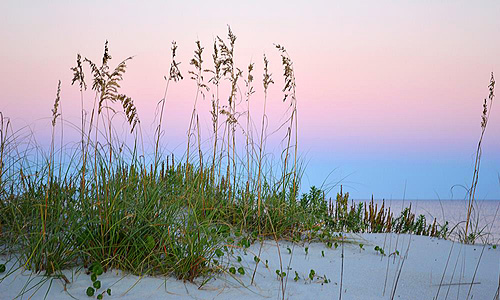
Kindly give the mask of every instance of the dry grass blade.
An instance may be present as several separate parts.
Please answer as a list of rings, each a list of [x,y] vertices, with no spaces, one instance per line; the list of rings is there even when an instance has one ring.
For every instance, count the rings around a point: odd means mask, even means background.
[[[488,97],[489,101],[489,109],[488,106],[488,101],[484,99],[482,115],[481,116],[481,133],[477,147],[475,157],[475,163],[472,182],[471,186],[468,193],[468,202],[464,241],[466,243],[474,243],[476,238],[476,232],[469,234],[469,230],[472,212],[475,199],[475,194],[477,186],[478,181],[482,150],[482,143],[485,131],[488,123],[489,115],[490,115],[494,97],[494,90],[495,82],[494,75],[492,72],[489,85],[488,84],[489,93]]]

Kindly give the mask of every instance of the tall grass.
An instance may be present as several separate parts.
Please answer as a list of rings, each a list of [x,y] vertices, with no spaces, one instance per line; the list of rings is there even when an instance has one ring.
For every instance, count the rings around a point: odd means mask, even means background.
[[[478,232],[478,223],[475,224],[475,228],[470,228],[471,232],[469,234],[469,228],[471,225],[471,216],[473,212],[474,205],[475,199],[475,194],[478,182],[482,151],[482,143],[488,122],[493,102],[495,81],[493,73],[491,73],[490,84],[489,82],[488,88],[489,92],[488,99],[484,99],[482,115],[481,116],[481,132],[475,155],[475,161],[472,182],[467,195],[467,211],[465,228],[464,237],[464,242],[469,243],[474,243],[477,237],[480,232]]]
[[[156,173],[159,161],[160,149],[160,140],[163,134],[162,129],[162,125],[164,113],[165,105],[169,84],[172,80],[175,82],[182,80],[183,78],[179,68],[180,63],[175,60],[177,49],[177,45],[175,41],[173,41],[171,50],[172,56],[168,78],[166,75],[165,77],[166,83],[163,97],[158,104],[160,108],[158,121],[155,133],[154,161],[154,172]]]
[[[48,154],[32,141],[32,134],[23,135],[13,131],[10,121],[0,113],[0,241],[6,252],[17,254],[21,265],[27,269],[53,276],[59,276],[62,270],[81,265],[87,267],[98,262],[106,269],[119,269],[140,275],[172,275],[191,282],[198,277],[224,271],[220,257],[228,245],[245,244],[264,239],[316,240],[328,243],[338,239],[336,232],[406,232],[442,237],[446,236],[446,226],[426,224],[426,220],[411,213],[411,206],[396,217],[382,205],[379,209],[375,203],[353,205],[348,203],[348,194],[339,193],[334,201],[326,199],[323,191],[315,188],[299,197],[301,171],[298,159],[297,101],[293,63],[284,47],[276,45],[284,69],[283,108],[289,115],[283,125],[285,140],[281,161],[272,163],[266,156],[267,122],[266,106],[273,81],[267,56],[263,57],[263,91],[261,123],[260,134],[253,132],[250,98],[254,91],[252,73],[257,66],[250,62],[246,74],[236,66],[234,57],[236,37],[229,27],[227,41],[219,37],[214,41],[212,69],[204,67],[204,48],[198,40],[189,72],[197,87],[187,135],[185,161],[162,156],[161,139],[168,136],[162,125],[170,82],[182,81],[180,62],[176,61],[177,44],[173,42],[170,68],[163,97],[159,102],[154,134],[153,155],[145,153],[139,115],[132,99],[119,90],[131,56],[111,68],[112,58],[106,41],[100,65],[78,53],[72,83],[77,84],[80,92],[81,112],[78,147],[60,145],[68,160],[55,155],[55,131],[57,127],[64,128],[59,107],[66,99],[61,99],[59,85],[52,116],[52,141]],[[210,91],[211,95],[212,136],[211,149],[202,148],[197,102]],[[120,117],[127,122],[134,142],[126,143],[120,139],[113,126]],[[195,135],[199,160],[191,159],[191,140]],[[221,94],[219,88],[225,79],[229,84],[229,94]],[[245,92],[241,93],[237,81],[245,77]],[[238,153],[238,143],[244,143],[244,154]],[[93,103],[86,103],[89,92],[93,94]],[[203,76],[207,72],[213,75],[207,83]],[[91,104],[90,118],[85,108]],[[239,104],[247,102],[243,112]],[[87,86],[86,78],[91,78],[92,83]],[[246,122],[238,117],[245,114]],[[252,96],[253,103],[260,100]],[[144,157],[154,157],[150,162]]]

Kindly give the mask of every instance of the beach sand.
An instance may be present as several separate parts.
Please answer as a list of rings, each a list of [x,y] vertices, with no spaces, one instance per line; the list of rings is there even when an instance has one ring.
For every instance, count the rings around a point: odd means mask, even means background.
[[[467,299],[470,288],[469,299],[493,299],[499,285],[500,263],[500,249],[487,245],[467,245],[429,237],[391,234],[348,234],[347,239],[352,242],[344,244],[343,276],[342,281],[342,299],[390,299],[395,287],[394,299],[433,299],[438,294],[438,299]],[[108,288],[112,290],[112,296],[104,295],[104,299],[251,299],[283,299],[282,284],[286,285],[284,299],[339,299],[342,261],[342,244],[328,248],[323,242],[300,245],[284,242],[279,242],[283,272],[287,273],[282,283],[275,271],[280,269],[280,259],[275,241],[267,240],[263,244],[254,284],[250,284],[255,265],[254,256],[258,254],[261,245],[258,241],[245,250],[235,248],[232,255],[221,262],[225,266],[244,267],[245,275],[226,273],[217,274],[200,288],[204,278],[199,278],[193,283],[162,277],[141,277],[125,274],[121,271],[111,270],[99,277],[102,283],[101,292]],[[62,279],[47,280],[43,276],[35,275],[28,271],[18,269],[4,279],[8,271],[18,266],[13,260],[7,261],[5,257],[0,257],[0,261],[7,262],[7,271],[1,274],[0,299],[12,299],[18,296],[22,299],[72,299],[92,299],[85,294],[86,288],[93,284],[82,268],[63,272],[70,282],[65,286]],[[385,256],[374,250],[376,245],[384,249]],[[311,281],[309,276],[312,269],[315,275]],[[25,295],[19,295],[24,289]],[[397,248],[399,255],[394,254]],[[264,266],[267,259],[268,267]]]

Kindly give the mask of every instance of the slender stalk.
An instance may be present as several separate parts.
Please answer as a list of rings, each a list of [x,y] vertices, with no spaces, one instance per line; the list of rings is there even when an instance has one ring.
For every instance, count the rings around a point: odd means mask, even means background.
[[[54,157],[55,139],[55,128],[57,119],[60,115],[59,111],[60,101],[61,82],[59,79],[56,98],[54,104],[52,111],[52,127],[51,142],[48,163],[48,167],[47,184],[45,196],[45,205],[43,206],[42,221],[42,234],[44,240],[46,236],[46,230],[48,211],[49,203],[49,199],[53,182]]]
[[[236,146],[235,135],[237,119],[236,118],[236,99],[237,83],[238,79],[242,74],[241,70],[240,70],[234,66],[234,49],[236,38],[228,25],[228,32],[229,46],[219,37],[217,37],[221,53],[222,67],[222,73],[224,76],[229,75],[229,79],[231,83],[231,91],[228,100],[228,109],[221,112],[227,115],[226,124],[228,126],[227,135],[227,150],[228,162],[226,176],[226,185],[229,189],[231,202],[233,202],[235,197],[236,185],[234,185],[234,190],[230,179],[231,167],[231,161],[233,166],[233,179],[236,180],[236,161],[235,150]],[[231,152],[230,145],[232,145],[232,150]]]
[[[486,244],[484,244],[481,251],[479,258],[474,271],[469,288],[468,293],[466,299],[467,300],[468,300],[471,293],[475,278],[476,278],[478,268],[482,258],[484,251],[486,247]]]
[[[271,77],[273,75],[269,73],[268,66],[269,62],[264,54],[263,58],[264,62],[264,73],[263,77],[264,95],[263,113],[262,116],[261,131],[259,147],[258,169],[257,182],[258,204],[257,202],[258,213],[258,217],[260,217],[261,211],[261,206],[262,198],[261,200],[262,194],[261,196],[262,190],[261,182],[262,166],[262,161],[263,157],[262,157],[265,145],[264,143],[264,139],[266,128],[265,119],[266,121],[266,112],[267,92],[270,84],[274,83]]]
[[[286,134],[287,140],[287,144],[285,148],[282,185],[283,197],[286,195],[286,190],[288,174],[288,162],[292,136],[294,133],[295,137],[294,154],[293,176],[292,187],[293,197],[295,197],[296,191],[297,161],[298,136],[297,121],[296,115],[297,113],[296,85],[293,64],[288,53],[284,47],[278,44],[274,46],[281,52],[282,63],[284,70],[285,85],[282,90],[285,94],[283,100],[284,103],[290,97],[290,106],[292,109],[290,119],[289,117],[290,123]]]
[[[246,81],[245,79],[245,84],[247,89],[246,91],[247,113],[246,143],[247,165],[247,178],[246,193],[246,197],[248,197],[250,187],[251,179],[251,175],[250,152],[250,136],[251,128],[250,119],[251,121],[250,114],[250,96],[254,93],[253,86],[251,85],[253,81],[253,77],[252,72],[254,67],[254,63],[250,63],[248,67],[248,73]]]
[[[72,86],[76,82],[78,82],[80,89],[81,117],[81,140],[82,162],[81,172],[80,193],[80,198],[82,202],[85,194],[85,185],[86,163],[86,155],[84,138],[85,136],[85,121],[84,98],[84,92],[87,88],[86,81],[85,83],[85,78],[82,66],[82,59],[80,54],[77,54],[77,58],[76,61],[77,65],[71,69],[74,75],[72,81]]]
[[[469,224],[475,198],[475,192],[477,187],[479,172],[482,150],[482,142],[487,125],[493,101],[494,95],[494,91],[495,81],[493,73],[491,74],[490,82],[488,86],[489,92],[488,100],[489,98],[489,110],[488,108],[488,104],[486,99],[484,99],[482,116],[481,127],[481,133],[479,141],[477,146],[475,158],[475,165],[474,169],[472,182],[471,187],[468,194],[468,202],[466,223],[465,234],[465,242],[467,243],[471,242],[474,243],[474,238],[469,238],[468,234]]]
[[[202,58],[203,47],[201,47],[200,40],[196,41],[197,48],[195,52],[194,58],[191,60],[190,64],[195,66],[196,72],[190,71],[188,72],[193,76],[190,78],[196,81],[197,88],[192,112],[188,132],[187,144],[186,167],[186,175],[187,177],[190,167],[189,163],[190,147],[190,140],[192,132],[192,125],[196,126],[195,121],[195,116],[197,119],[197,114],[196,110],[198,98],[199,94],[202,93],[203,88],[207,89],[207,86],[203,83],[202,66],[203,61]],[[198,141],[200,138],[198,135]]]
[[[215,75],[208,81],[215,85],[215,95],[212,95],[212,112],[211,110],[212,117],[214,137],[213,153],[211,171],[211,179],[213,180],[214,173],[215,169],[215,163],[217,151],[218,133],[219,106],[219,87],[221,76],[221,69],[222,61],[219,56],[219,51],[217,45],[217,39],[214,42],[214,52],[212,55],[214,66],[214,70],[211,72]],[[220,165],[219,170],[220,172]]]
[[[154,157],[155,157],[154,168],[154,174],[156,174],[156,171],[159,160],[159,144],[162,132],[161,131],[162,123],[164,112],[164,108],[167,96],[168,89],[170,81],[172,80],[175,82],[179,81],[183,79],[183,77],[179,69],[180,62],[177,62],[175,59],[177,48],[177,44],[173,40],[171,49],[172,55],[172,59],[170,67],[168,79],[165,75],[166,83],[163,98],[160,100],[161,104],[160,115],[156,132],[155,152]]]
[[[438,289],[434,298],[436,300],[438,299],[439,294],[441,287],[443,284],[444,279],[447,269],[450,258],[453,250],[454,242],[452,242],[452,243],[447,260],[445,266],[441,279],[439,284]]]

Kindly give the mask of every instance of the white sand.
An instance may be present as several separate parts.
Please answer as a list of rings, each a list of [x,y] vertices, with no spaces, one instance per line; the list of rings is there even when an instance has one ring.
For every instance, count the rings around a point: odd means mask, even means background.
[[[345,244],[343,287],[342,299],[390,299],[394,284],[394,280],[402,266],[394,299],[432,299],[436,296],[450,251],[453,247],[438,299],[466,299],[476,266],[478,267],[469,299],[493,299],[497,289],[500,271],[500,247],[494,250],[491,246],[473,245],[464,245],[443,240],[413,235],[409,244],[410,235],[381,234],[362,234],[349,236],[365,246],[363,251],[357,244]],[[100,277],[103,289],[112,288],[112,296],[105,295],[105,299],[281,299],[280,282],[275,271],[280,268],[277,248],[273,241],[266,241],[262,249],[261,260],[269,262],[269,269],[260,262],[255,278],[255,285],[249,285],[255,264],[253,255],[259,252],[260,243],[255,243],[245,252],[236,248],[230,263],[237,267],[243,266],[246,271],[245,275],[220,274],[199,289],[202,279],[197,279],[195,283],[185,283],[172,278],[157,278],[147,277],[141,278],[115,271],[110,271]],[[281,242],[280,247],[284,270],[287,274],[285,299],[339,299],[342,247],[328,249],[324,244],[317,243],[301,246]],[[85,293],[86,288],[91,285],[90,277],[81,270],[69,270],[64,273],[71,282],[65,292],[62,280],[54,279],[48,293],[47,299],[90,299]],[[40,276],[30,276],[31,272],[18,270],[0,282],[0,299],[12,299],[19,295],[25,286],[31,287],[44,278]],[[384,247],[387,255],[394,251],[397,238],[400,257],[382,256],[374,250],[375,246]],[[47,280],[31,299],[43,299],[51,282]],[[318,277],[311,281],[308,276],[312,268]],[[34,290],[30,290],[20,299],[27,299],[33,295]],[[293,281],[296,271],[301,278],[297,281]],[[324,284],[323,275],[332,282]],[[7,269],[13,266],[14,262],[7,262]],[[238,255],[242,258],[242,263],[237,262]],[[309,247],[307,256],[304,247]],[[482,259],[477,264],[482,252]],[[287,248],[293,251],[290,255]],[[6,258],[0,258],[4,263]]]

